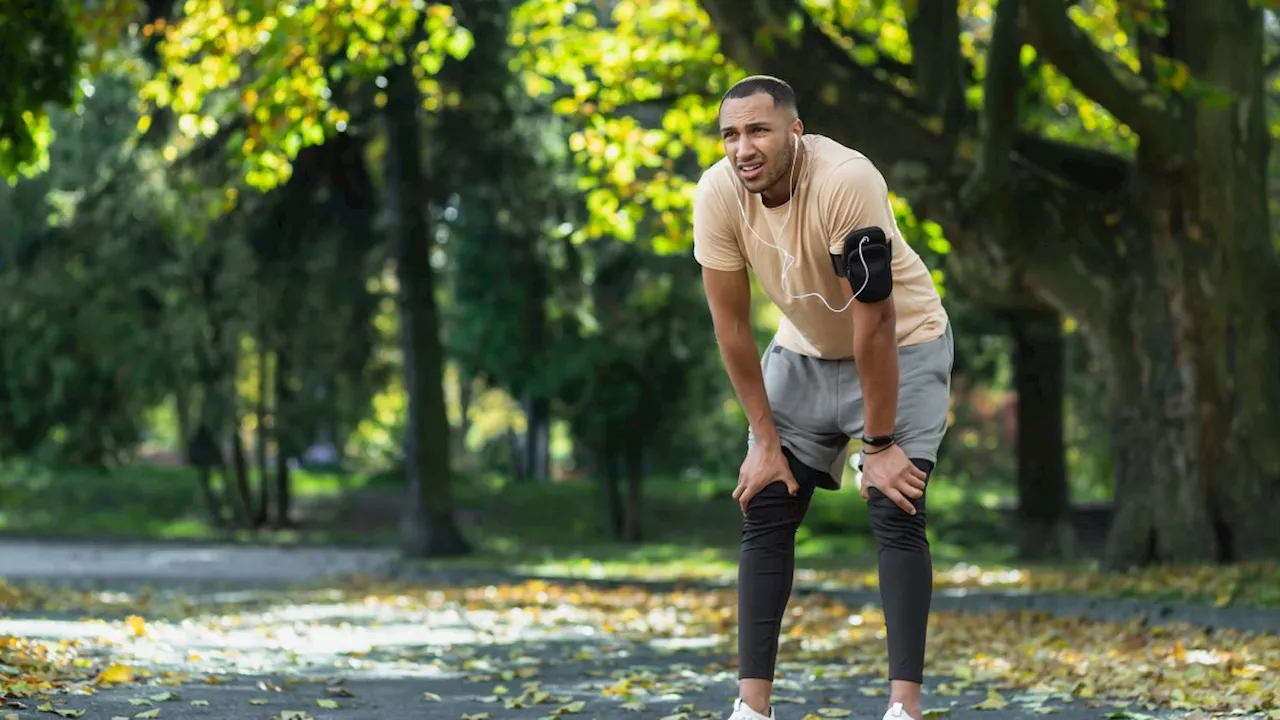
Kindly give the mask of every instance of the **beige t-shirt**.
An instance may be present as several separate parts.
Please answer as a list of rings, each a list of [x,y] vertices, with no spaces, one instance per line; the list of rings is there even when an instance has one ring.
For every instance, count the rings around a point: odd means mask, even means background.
[[[805,158],[792,200],[775,208],[765,208],[759,196],[745,191],[726,157],[705,171],[697,184],[693,212],[695,259],[706,268],[728,271],[751,267],[764,291],[780,308],[783,317],[776,334],[777,343],[795,352],[825,359],[853,358],[852,292],[846,279],[836,275],[829,254],[840,253],[845,237],[854,230],[870,226],[881,227],[892,244],[893,297],[899,346],[922,343],[942,335],[949,321],[926,265],[899,232],[883,176],[866,156],[821,135],[804,135]],[[786,263],[777,245],[795,259]],[[780,273],[788,266],[784,283]]]

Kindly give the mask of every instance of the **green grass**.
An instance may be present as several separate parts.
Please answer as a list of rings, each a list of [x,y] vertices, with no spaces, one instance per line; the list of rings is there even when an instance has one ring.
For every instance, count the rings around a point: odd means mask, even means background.
[[[643,511],[644,542],[634,546],[609,539],[598,488],[587,481],[544,484],[508,482],[498,478],[480,478],[459,484],[457,501],[474,523],[464,529],[478,544],[478,554],[462,559],[425,562],[428,567],[505,567],[540,573],[624,577],[724,577],[736,567],[742,515],[732,496],[733,481],[653,479],[646,481]],[[989,487],[978,493],[938,480],[930,489],[930,537],[937,562],[1000,561],[1010,557],[1001,519],[990,507],[996,494]],[[851,487],[837,492],[818,491],[796,541],[799,567],[817,569],[874,566],[876,552],[865,503]]]
[[[293,473],[295,506],[302,512],[302,530],[261,533],[219,532],[207,526],[194,471],[135,466],[106,472],[50,469],[11,461],[0,466],[0,533],[14,535],[250,541],[288,543],[395,543],[400,480],[396,474],[369,475],[303,472]],[[734,563],[742,519],[728,480],[652,478],[646,482],[643,509],[644,544],[637,546],[615,543],[609,535],[598,485],[583,480],[547,483],[515,482],[493,475],[459,476],[454,483],[460,524],[479,552],[466,561],[475,564],[525,562],[587,563],[606,560],[626,566],[695,563],[718,565]],[[817,566],[871,555],[873,544],[865,504],[851,487],[838,492],[818,491],[799,535],[798,552],[801,562]],[[979,547],[989,556],[1004,544],[998,516],[970,493],[939,478],[930,490],[931,539],[941,557],[968,557]],[[306,516],[309,507],[327,502],[337,521],[313,523]],[[379,498],[377,503],[361,501],[368,497]]]
[[[118,539],[213,540],[233,542],[312,543],[358,543],[394,541],[394,533],[352,534],[337,528],[285,530],[262,533],[217,530],[208,526],[195,471],[138,466],[106,471],[66,469],[54,470],[36,465],[11,461],[0,465],[0,534],[25,536]],[[367,485],[366,477],[299,472],[294,474],[294,499],[298,504],[319,498],[336,497]]]

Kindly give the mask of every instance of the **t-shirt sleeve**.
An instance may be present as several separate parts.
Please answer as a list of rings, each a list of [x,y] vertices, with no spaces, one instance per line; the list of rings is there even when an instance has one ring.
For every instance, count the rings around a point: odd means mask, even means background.
[[[855,230],[870,227],[878,227],[883,230],[888,240],[892,242],[896,239],[897,227],[885,180],[873,163],[864,157],[844,162],[832,170],[821,195],[823,208],[829,230],[828,242],[829,252],[840,255],[846,237]]]
[[[712,270],[733,271],[746,267],[746,262],[734,234],[735,218],[727,212],[723,198],[717,193],[710,173],[704,173],[696,185],[693,204],[694,257],[701,265]]]

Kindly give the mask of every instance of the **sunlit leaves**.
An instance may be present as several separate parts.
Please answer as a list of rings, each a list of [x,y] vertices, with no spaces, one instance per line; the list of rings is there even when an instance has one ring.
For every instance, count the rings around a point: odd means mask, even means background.
[[[52,107],[66,107],[74,101],[80,58],[81,37],[70,4],[65,0],[9,0],[0,10],[0,84],[4,89],[4,98],[0,103],[0,174],[13,181],[18,173],[29,175],[47,168],[46,149],[52,137],[46,112]]]
[[[315,3],[292,0],[260,0],[234,3],[229,0],[187,0],[184,15],[175,24],[145,27],[143,35],[163,34],[159,47],[163,67],[142,91],[143,99],[177,113],[179,130],[184,138],[212,137],[231,113],[243,113],[247,122],[234,141],[246,159],[246,180],[255,187],[267,189],[289,178],[292,160],[303,147],[321,143],[329,132],[343,132],[351,119],[343,79],[349,76],[364,78],[376,76],[392,64],[402,63],[412,49],[429,107],[440,103],[438,86],[429,81],[447,56],[461,57],[471,49],[471,36],[446,5],[429,5],[423,13],[415,0],[337,0]]]
[[[721,149],[714,126],[717,100],[740,73],[726,62],[707,17],[695,0],[637,0],[618,3],[609,16],[601,17],[592,6],[578,7],[553,0],[528,0],[513,14],[512,43],[519,49],[515,60],[529,93],[554,98],[552,108],[582,124],[569,141],[579,163],[587,171],[581,185],[589,192],[590,220],[574,239],[611,235],[630,241],[639,233],[660,251],[682,250],[688,246],[688,208],[699,169],[713,163]],[[651,217],[655,225],[639,230],[636,223]]]

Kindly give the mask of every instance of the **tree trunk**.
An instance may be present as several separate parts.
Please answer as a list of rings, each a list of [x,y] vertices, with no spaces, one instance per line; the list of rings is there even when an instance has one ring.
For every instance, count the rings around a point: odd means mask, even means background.
[[[551,418],[549,398],[527,395],[524,404],[526,419],[526,431],[523,443],[524,460],[521,464],[524,472],[533,480],[544,481],[550,479],[550,434]]]
[[[606,529],[609,537],[614,540],[623,540],[625,532],[624,504],[622,494],[617,441],[613,434],[608,432],[596,455],[597,481],[601,489],[604,508],[604,517],[607,524]]]
[[[460,458],[467,456],[467,440],[472,424],[469,414],[475,395],[475,386],[476,380],[460,370],[459,375],[459,426],[453,434],[455,439],[453,451]]]
[[[254,496],[248,477],[248,462],[239,423],[239,411],[233,413],[231,430],[232,448],[232,460],[236,502],[241,509],[245,528],[255,528],[259,526],[256,521],[257,513],[253,500]]]
[[[268,334],[264,325],[258,333],[258,366],[257,391],[258,395],[255,411],[256,423],[254,445],[255,464],[258,471],[258,494],[255,518],[255,526],[261,527],[266,525],[270,518],[270,505],[272,480],[269,471],[267,452],[269,434],[267,428],[269,409],[268,395],[271,388],[269,366]]]
[[[623,507],[622,540],[629,543],[641,543],[644,537],[643,518],[644,443],[640,434],[633,431],[627,438],[623,460],[626,484],[625,501]]]
[[[1060,314],[1050,310],[1022,310],[1010,312],[1014,350],[1014,383],[1017,396],[1017,435],[1018,539],[1019,553],[1025,560],[1070,558],[1075,553],[1075,538],[1070,520],[1069,497],[1064,452],[1064,406],[1065,345],[1062,335]]]
[[[1175,3],[1169,11],[1171,32],[1162,50],[1187,63],[1192,77],[1230,95],[1220,101],[1183,102],[1176,132],[1192,139],[1183,164],[1170,168],[1167,158],[1142,149],[1132,201],[1136,211],[1145,211],[1147,241],[1124,244],[1130,251],[1115,284],[1117,315],[1102,341],[1111,374],[1118,476],[1115,520],[1106,555],[1108,566],[1123,567],[1155,561],[1231,561],[1275,555],[1280,545],[1271,515],[1280,476],[1274,439],[1280,432],[1280,375],[1274,368],[1280,345],[1273,288],[1280,275],[1270,237],[1266,190],[1270,138],[1266,126],[1261,17],[1245,0],[1225,0],[1213,3]]]
[[[280,334],[275,336],[281,342],[276,348],[276,359],[274,377],[275,391],[274,395],[275,407],[273,430],[276,448],[276,467],[274,489],[275,526],[280,529],[291,527],[291,486],[289,462],[299,452],[298,431],[290,421],[296,414],[296,394],[291,383],[293,370],[292,351],[284,339],[288,335]]]
[[[403,364],[408,401],[405,441],[406,502],[402,522],[402,550],[410,557],[452,556],[470,552],[456,523],[451,485],[450,432],[443,388],[443,351],[439,337],[434,271],[430,259],[431,232],[423,204],[430,195],[424,170],[418,115],[422,101],[413,73],[411,62],[391,68],[387,74],[387,100],[384,114],[388,138],[386,194],[390,231],[395,250]]]

